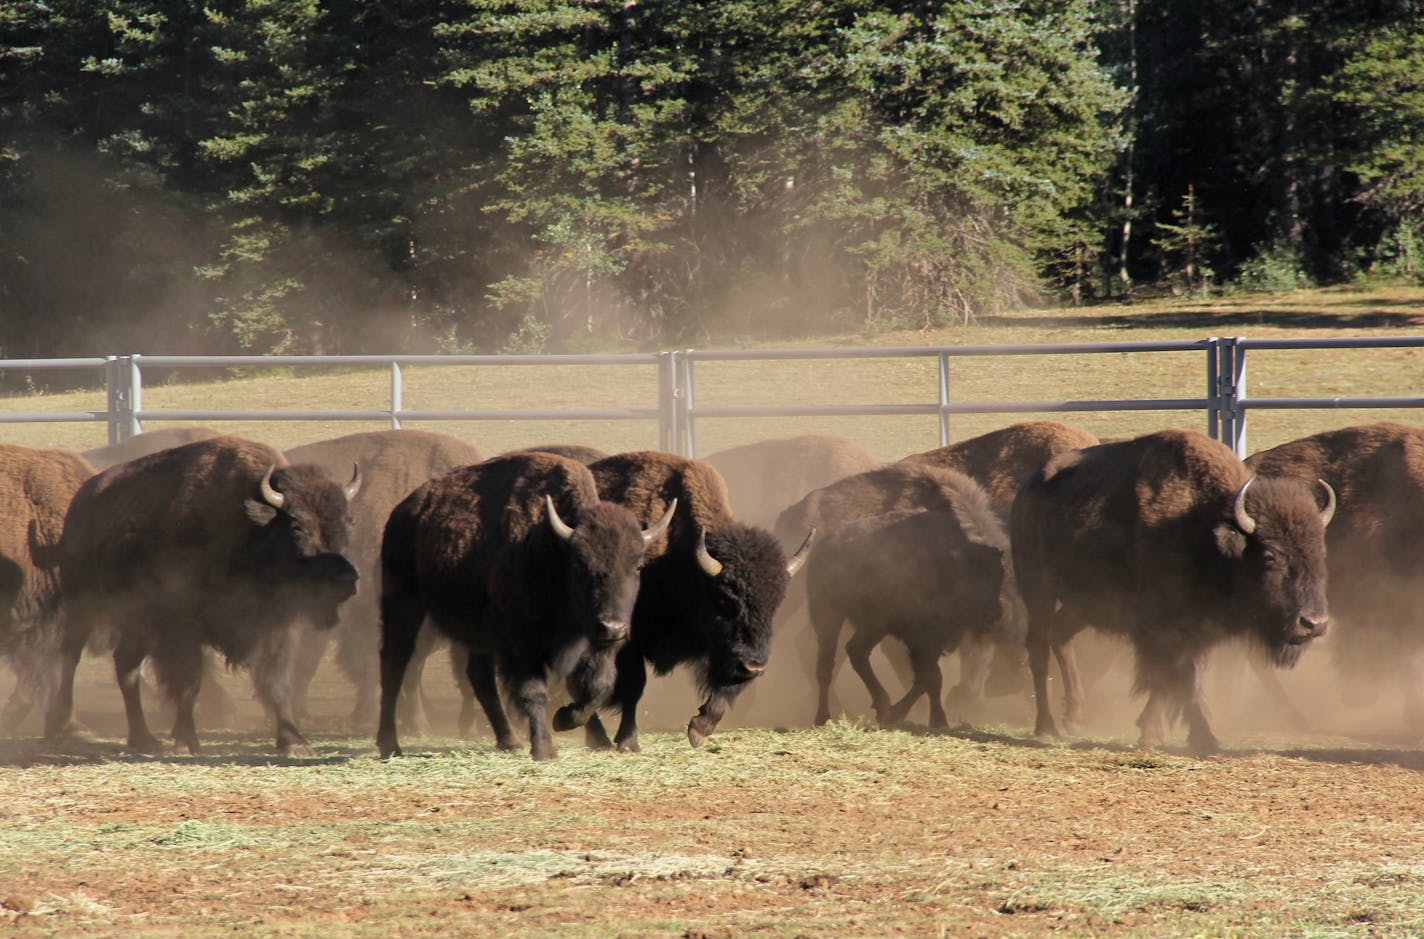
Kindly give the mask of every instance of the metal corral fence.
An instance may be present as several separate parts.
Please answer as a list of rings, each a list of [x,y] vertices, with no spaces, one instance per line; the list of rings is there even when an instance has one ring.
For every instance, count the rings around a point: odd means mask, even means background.
[[[1196,411],[1204,414],[1207,433],[1246,457],[1247,414],[1253,409],[1424,408],[1424,397],[1249,397],[1245,391],[1248,350],[1424,349],[1424,337],[1401,337],[1258,340],[1216,337],[1199,340],[1144,342],[713,351],[691,349],[644,354],[598,355],[109,356],[88,358],[0,360],[0,371],[101,370],[108,395],[105,411],[0,413],[0,423],[57,422],[106,422],[110,444],[142,432],[143,421],[388,421],[393,428],[420,421],[459,421],[632,420],[657,422],[660,448],[695,456],[698,419],[721,418],[937,415],[941,447],[951,442],[950,423],[952,415],[1124,411]],[[956,358],[1086,356],[1119,353],[1194,353],[1204,358],[1203,393],[1201,397],[1014,401],[954,401],[951,369]],[[518,409],[500,408],[422,409],[404,407],[403,368],[417,366],[480,367],[521,365],[574,367],[620,365],[657,366],[657,395],[647,408],[601,408]],[[696,404],[698,363],[853,359],[936,359],[938,385],[923,403],[876,404],[700,406]],[[143,404],[143,368],[289,368],[300,366],[388,368],[391,377],[388,409],[321,410],[147,409]]]

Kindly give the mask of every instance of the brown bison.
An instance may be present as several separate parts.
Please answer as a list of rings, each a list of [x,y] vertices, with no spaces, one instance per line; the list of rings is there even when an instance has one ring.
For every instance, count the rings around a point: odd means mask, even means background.
[[[163,749],[146,724],[139,693],[139,667],[150,656],[159,681],[177,706],[173,739],[195,754],[199,747],[192,709],[201,681],[203,647],[217,649],[232,665],[248,665],[259,697],[275,718],[277,750],[310,754],[310,746],[294,724],[290,697],[291,648],[299,621],[334,626],[339,604],[355,593],[358,571],[342,553],[349,542],[349,500],[361,486],[359,470],[344,488],[316,466],[289,464],[280,452],[264,444],[225,435],[136,458],[90,478],[77,492],[66,518],[61,567],[63,593],[69,611],[61,685],[46,725],[49,735],[60,733],[71,711],[74,670],[87,637],[95,627],[108,627],[115,643],[113,658],[128,721],[128,745],[146,753]]]
[[[905,457],[898,465],[934,466],[963,472],[979,482],[988,492],[1000,516],[1007,522],[1013,500],[1022,483],[1058,453],[1095,445],[1100,440],[1088,432],[1053,421],[1031,421],[1017,423],[958,443]]]
[[[967,503],[976,504],[983,502],[985,489],[962,472],[927,464],[899,463],[851,476],[815,491],[780,514],[775,531],[783,540],[808,527],[832,528],[857,519],[903,510],[927,510],[958,514]],[[957,708],[972,709],[983,702],[993,648],[972,635],[961,649],[961,678],[950,696]],[[995,629],[995,636],[1023,637],[1026,627],[1021,604],[1012,598],[1006,607],[1011,611],[1010,619]],[[794,616],[805,601],[799,590],[787,605],[786,617]],[[1012,576],[1005,580],[1010,597],[1015,589]]]
[[[1420,578],[1424,573],[1424,429],[1389,421],[1323,432],[1253,455],[1245,463],[1263,476],[1286,476],[1308,484],[1319,478],[1335,489],[1340,506],[1326,534],[1331,606],[1335,619],[1341,624],[1331,644],[1335,662],[1353,686],[1350,693],[1367,695],[1397,682],[1402,689],[1411,730],[1424,733],[1424,701],[1412,663],[1424,646],[1424,599]]]
[[[602,496],[627,507],[645,520],[677,507],[666,537],[655,544],[643,576],[629,641],[619,653],[612,702],[622,713],[615,740],[610,742],[597,715],[571,706],[559,709],[555,729],[570,729],[587,722],[589,745],[601,748],[616,744],[620,750],[638,751],[637,707],[646,685],[646,661],[661,676],[681,664],[692,664],[706,699],[687,727],[691,744],[698,747],[714,730],[737,695],[768,666],[773,615],[784,597],[789,579],[805,560],[806,543],[789,561],[771,533],[736,521],[731,512],[722,478],[709,464],[664,452],[646,451],[614,455],[590,466]]]
[[[878,467],[882,464],[858,444],[845,438],[822,435],[804,435],[790,438],[764,440],[716,452],[703,459],[720,473],[726,484],[732,509],[738,518],[750,524],[771,529],[781,511],[814,490],[848,476]]]
[[[454,470],[419,487],[396,507],[386,524],[381,551],[381,698],[377,742],[382,759],[401,754],[395,726],[395,704],[420,627],[427,617],[434,628],[469,649],[469,679],[503,750],[518,747],[496,688],[496,668],[516,706],[528,722],[533,759],[550,760],[555,754],[545,719],[549,676],[562,677],[577,708],[605,696],[612,684],[613,655],[628,636],[644,555],[667,527],[675,504],[646,532],[628,509],[601,499],[586,466],[553,454],[517,453]]]
[[[65,514],[75,493],[93,472],[84,459],[67,451],[34,449],[0,444],[0,653],[11,662],[17,676],[17,685],[3,712],[4,727],[12,730],[26,718],[34,702],[47,701],[54,689],[61,635],[59,553]]]
[[[166,449],[219,436],[219,432],[209,427],[196,426],[192,427],[164,428],[141,433],[114,444],[84,451],[80,454],[95,471],[101,471],[130,460]]]
[[[304,710],[305,695],[329,638],[336,638],[336,664],[356,688],[356,702],[350,719],[354,724],[370,726],[376,718],[380,635],[378,596],[380,546],[385,524],[395,506],[418,486],[457,467],[480,462],[478,450],[458,439],[442,434],[403,429],[363,432],[294,447],[285,453],[290,462],[315,464],[334,476],[349,472],[353,464],[362,466],[364,482],[351,504],[351,537],[348,555],[370,587],[343,605],[337,630],[308,629],[303,632],[294,677],[295,706],[300,714]],[[425,642],[412,663],[413,674],[407,678],[406,718],[415,728],[424,726],[425,720],[420,698],[420,667],[433,644]]]
[[[1219,748],[1202,705],[1199,673],[1208,650],[1227,638],[1247,638],[1266,650],[1278,666],[1293,666],[1307,642],[1325,632],[1327,616],[1324,530],[1335,508],[1334,492],[1317,482],[1325,507],[1318,506],[1311,488],[1296,480],[1257,477],[1225,446],[1193,431],[1164,431],[1133,439],[1060,454],[1026,481],[1012,507],[1011,532],[1015,569],[1028,614],[1028,651],[1037,702],[1036,737],[1058,737],[1047,694],[1048,657],[1053,652],[1063,672],[1069,722],[1079,718],[1081,688],[1072,654],[1072,637],[1087,625],[1128,638],[1136,653],[1136,687],[1149,696],[1139,721],[1142,745],[1155,746],[1164,741],[1167,720],[1185,716],[1191,749],[1202,754]]]
[[[949,726],[941,699],[940,656],[954,650],[967,635],[990,636],[995,626],[1011,619],[1004,590],[1008,564],[1008,538],[986,495],[979,505],[966,505],[959,513],[902,511],[852,521],[829,533],[809,560],[806,572],[810,619],[819,641],[817,664],[818,694],[816,724],[824,724],[830,717],[829,695],[841,627],[848,619],[854,632],[846,648],[848,659],[867,686],[878,721],[884,724],[902,721],[922,694],[929,695],[930,727],[941,730]],[[888,635],[900,639],[908,647],[914,681],[908,692],[894,705],[871,667],[870,652]]]

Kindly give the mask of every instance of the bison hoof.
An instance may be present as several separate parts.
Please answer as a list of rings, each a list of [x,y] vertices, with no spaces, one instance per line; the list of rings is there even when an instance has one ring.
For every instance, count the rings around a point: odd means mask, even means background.
[[[716,725],[709,726],[698,717],[694,717],[689,723],[687,730],[688,742],[695,748],[700,747],[708,738]]]
[[[289,757],[308,758],[315,757],[316,753],[313,747],[308,743],[304,741],[295,741],[287,743],[279,742],[277,748],[279,754]]]
[[[559,732],[573,730],[582,725],[587,721],[580,721],[577,714],[574,705],[564,705],[557,710],[552,721],[552,727],[554,731]]]
[[[549,762],[554,760],[557,755],[557,751],[551,746],[546,747],[537,747],[531,748],[531,758],[538,762]]]
[[[1218,740],[1213,734],[1208,733],[1201,735],[1189,735],[1188,746],[1193,755],[1200,757],[1212,756],[1220,752],[1221,748]]]
[[[641,747],[637,738],[617,742],[617,751],[624,753],[641,753]],[[698,745],[693,742],[693,746]]]
[[[508,737],[506,738],[497,738],[496,743],[496,749],[505,752],[516,752],[522,748],[522,743],[517,737]]]
[[[150,734],[143,736],[130,736],[127,744],[130,749],[143,754],[152,755],[158,755],[164,753],[166,749],[163,743]]]

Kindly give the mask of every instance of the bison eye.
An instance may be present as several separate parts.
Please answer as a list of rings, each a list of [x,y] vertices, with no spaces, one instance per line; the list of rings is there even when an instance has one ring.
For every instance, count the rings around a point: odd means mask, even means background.
[[[1281,565],[1281,561],[1277,553],[1270,549],[1266,549],[1263,553],[1263,564],[1266,569],[1271,570],[1278,569]]]

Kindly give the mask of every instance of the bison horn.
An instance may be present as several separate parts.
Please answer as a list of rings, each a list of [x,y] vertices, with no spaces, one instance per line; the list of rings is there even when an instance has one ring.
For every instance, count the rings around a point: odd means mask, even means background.
[[[696,558],[701,569],[711,577],[718,577],[723,572],[723,565],[712,556],[706,547],[706,528],[700,528],[696,548]]]
[[[1257,523],[1247,512],[1245,506],[1245,498],[1247,490],[1256,477],[1252,475],[1241,488],[1235,498],[1233,509],[1234,517],[1238,528],[1247,535],[1252,534],[1256,529]]]
[[[1322,479],[1318,479],[1320,486],[1324,489],[1326,496],[1326,504],[1320,511],[1320,516],[1323,527],[1329,525],[1335,513],[1337,503],[1335,491],[1327,482]]]
[[[354,499],[359,492],[363,481],[360,469],[359,464],[353,462],[353,474],[351,479],[344,488],[345,496],[348,502]]]
[[[286,499],[285,495],[275,489],[272,484],[272,478],[275,468],[275,464],[269,466],[260,483],[260,490],[264,500],[273,508],[280,509],[284,507]]]
[[[552,529],[561,540],[567,542],[573,537],[574,531],[559,515],[551,496],[546,494],[546,505],[549,524]]]
[[[787,559],[786,566],[788,576],[794,576],[804,564],[809,553],[810,547],[816,533],[816,529],[813,525],[809,530],[805,539],[793,556]]]
[[[674,497],[661,517],[652,527],[643,531],[642,535],[645,546],[658,538],[666,531],[670,524],[679,501]]]

